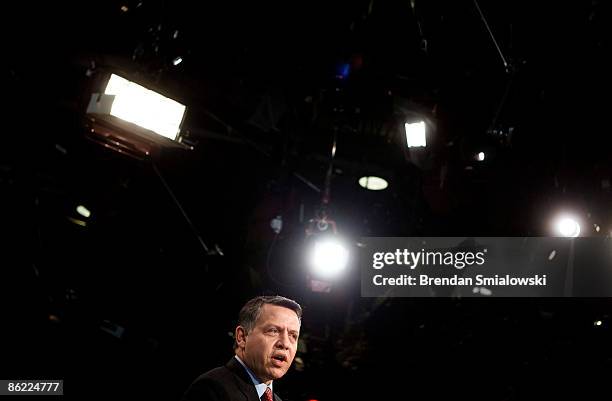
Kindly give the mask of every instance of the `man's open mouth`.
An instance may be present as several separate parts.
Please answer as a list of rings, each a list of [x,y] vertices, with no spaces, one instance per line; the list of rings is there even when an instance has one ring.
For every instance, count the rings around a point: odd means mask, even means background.
[[[272,359],[276,360],[280,362],[286,362],[287,360],[287,359],[285,355],[277,354],[279,355],[274,355],[273,354]]]

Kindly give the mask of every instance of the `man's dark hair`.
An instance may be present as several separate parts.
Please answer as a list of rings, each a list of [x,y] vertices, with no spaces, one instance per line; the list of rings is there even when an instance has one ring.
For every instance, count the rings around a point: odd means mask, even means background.
[[[275,295],[277,296],[259,296],[251,299],[242,307],[239,313],[238,325],[243,327],[247,334],[254,328],[257,321],[261,315],[262,307],[267,304],[279,306],[287,308],[295,312],[300,322],[301,322],[302,310],[301,306],[294,300],[281,296]],[[237,348],[237,343],[235,343],[233,347]]]

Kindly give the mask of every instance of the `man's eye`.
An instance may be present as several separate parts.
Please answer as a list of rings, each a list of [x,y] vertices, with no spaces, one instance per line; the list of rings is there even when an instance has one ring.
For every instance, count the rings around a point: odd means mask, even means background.
[[[269,331],[272,333],[278,333],[278,330],[275,328],[271,328]]]

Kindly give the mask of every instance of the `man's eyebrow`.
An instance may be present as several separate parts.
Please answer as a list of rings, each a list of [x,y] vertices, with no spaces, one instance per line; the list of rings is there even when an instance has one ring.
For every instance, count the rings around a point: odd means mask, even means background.
[[[269,324],[264,325],[265,329],[275,328],[279,330],[281,330],[284,328],[281,326],[273,323],[269,323]],[[299,335],[299,331],[298,330],[288,329],[288,333],[292,334],[296,334]]]

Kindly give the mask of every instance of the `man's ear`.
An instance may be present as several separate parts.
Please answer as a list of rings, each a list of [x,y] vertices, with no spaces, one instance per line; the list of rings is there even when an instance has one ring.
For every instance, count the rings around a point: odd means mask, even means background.
[[[235,332],[235,336],[236,344],[237,342],[239,348],[244,348],[247,334],[245,329],[241,326],[237,326]]]

